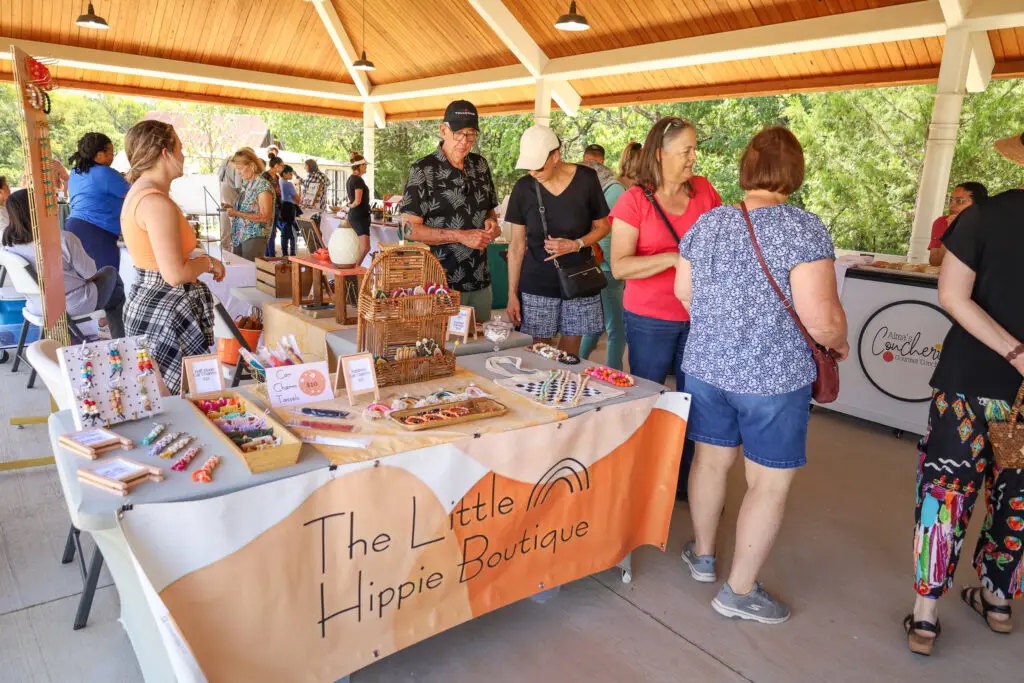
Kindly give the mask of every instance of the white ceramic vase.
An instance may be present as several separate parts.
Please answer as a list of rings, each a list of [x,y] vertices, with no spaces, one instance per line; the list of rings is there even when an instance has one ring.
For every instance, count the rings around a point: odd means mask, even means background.
[[[332,263],[337,267],[350,268],[357,266],[356,262],[360,254],[359,238],[348,222],[344,220],[339,227],[332,233],[327,246]]]

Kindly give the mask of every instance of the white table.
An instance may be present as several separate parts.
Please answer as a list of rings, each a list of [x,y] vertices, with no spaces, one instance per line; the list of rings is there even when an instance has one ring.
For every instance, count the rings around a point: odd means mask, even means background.
[[[339,357],[357,353],[357,330],[354,326],[350,328],[329,332],[326,337],[327,344],[334,353]],[[489,353],[493,352],[494,344],[484,338],[482,334],[476,338],[470,337],[469,341],[456,347],[451,337],[446,342],[446,348],[454,352],[455,356],[460,358],[471,355]],[[533,343],[533,337],[513,330],[508,339],[498,344],[501,350],[519,349]]]
[[[232,318],[248,315],[252,306],[247,302],[231,296],[231,289],[237,287],[254,287],[256,283],[256,270],[255,263],[228,252],[217,255],[211,248],[211,255],[220,258],[224,263],[226,272],[225,277],[221,282],[215,282],[210,274],[202,274],[199,279],[207,285],[215,297],[223,304]],[[135,280],[136,274],[133,261],[127,249],[122,246],[119,272],[127,294]]]
[[[399,242],[399,225],[385,225],[371,221],[370,234],[370,252],[361,265],[368,268],[372,262],[371,254],[379,250],[379,243]],[[329,243],[330,238],[334,231],[339,228],[345,219],[335,215],[327,214],[322,216],[320,229],[325,245]]]

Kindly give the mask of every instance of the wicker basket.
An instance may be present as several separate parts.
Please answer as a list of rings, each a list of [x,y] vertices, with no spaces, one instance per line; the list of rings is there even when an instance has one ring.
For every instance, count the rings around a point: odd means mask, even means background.
[[[1024,384],[1022,384],[1012,407],[1011,414],[1006,422],[990,422],[988,426],[990,441],[993,447],[995,463],[1001,469],[1024,469],[1024,425],[1018,421],[1024,399]]]
[[[446,350],[442,356],[419,357],[400,361],[395,359],[399,347],[415,346],[420,339],[432,339],[443,345],[446,338],[450,315],[458,314],[460,301],[458,292],[376,299],[373,295],[375,288],[390,292],[396,288],[412,288],[434,283],[447,287],[447,278],[441,265],[425,245],[408,243],[403,245],[392,243],[380,245],[380,250],[362,281],[358,303],[358,348],[386,361],[377,365],[378,385],[385,386],[424,381],[453,375],[455,371],[455,356]]]

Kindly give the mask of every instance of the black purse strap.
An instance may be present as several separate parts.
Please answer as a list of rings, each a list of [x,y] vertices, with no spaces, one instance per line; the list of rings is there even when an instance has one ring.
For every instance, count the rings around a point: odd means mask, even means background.
[[[543,231],[545,240],[549,238],[548,229],[548,225],[546,219],[546,210],[542,198],[540,184],[535,178],[534,180],[534,184]],[[562,268],[558,262],[558,257],[551,259],[557,269]]]
[[[646,197],[654,207],[664,223],[675,239],[677,247],[681,239],[654,195],[653,191],[649,187],[643,186],[643,192]]]

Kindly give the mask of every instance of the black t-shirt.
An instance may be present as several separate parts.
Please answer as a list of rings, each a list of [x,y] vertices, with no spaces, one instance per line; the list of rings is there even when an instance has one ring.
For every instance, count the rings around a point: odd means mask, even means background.
[[[544,261],[549,256],[544,249],[544,234],[535,187],[539,184],[528,174],[517,181],[511,193],[505,218],[506,222],[527,226],[527,251],[524,258],[519,285],[519,292],[547,297],[562,298],[555,263]],[[609,216],[609,210],[596,171],[577,164],[575,175],[562,193],[556,196],[540,186],[550,237],[576,240],[585,236],[592,230],[592,221]],[[590,247],[559,257],[558,262],[563,266],[579,265],[592,255]]]
[[[368,187],[361,176],[351,175],[347,181],[347,196],[350,203],[355,201],[355,195],[356,191],[361,189],[363,192],[361,201],[359,205],[351,208],[349,214],[350,221],[354,220],[362,224],[368,225],[370,217],[370,196]]]
[[[971,298],[998,323],[1018,340],[1024,340],[1024,309],[1019,296],[1024,289],[1024,190],[1010,190],[966,209],[942,239],[949,252],[977,273]],[[1022,381],[1021,375],[1010,363],[967,332],[958,324],[954,323],[944,342],[941,357],[932,379],[932,387],[976,397],[1013,401]]]

